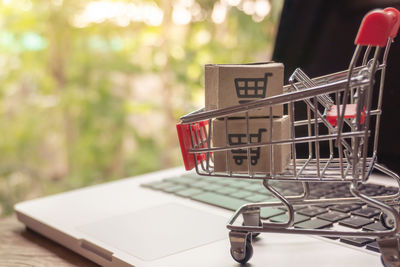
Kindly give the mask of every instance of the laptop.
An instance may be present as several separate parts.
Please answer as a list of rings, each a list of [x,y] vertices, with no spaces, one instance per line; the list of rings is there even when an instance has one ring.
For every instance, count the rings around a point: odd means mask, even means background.
[[[269,198],[267,190],[263,189],[260,181],[199,176],[180,167],[80,189],[24,202],[14,205],[18,219],[29,228],[100,265],[111,266],[239,266],[230,256],[230,244],[226,224],[235,209],[245,203],[263,201]],[[291,235],[276,233],[263,233],[251,241],[255,253],[246,266],[381,266],[380,253],[375,241],[369,238],[352,238],[324,237],[301,235]],[[340,230],[352,228],[356,231],[364,231],[380,229],[382,225],[379,219],[379,211],[366,205],[320,205],[296,210],[295,227],[331,228]],[[397,189],[383,175],[372,174],[369,185],[363,189],[370,193],[389,194]],[[322,198],[324,194],[346,194],[346,185],[338,183],[336,187],[326,188],[327,192],[321,192],[321,184],[312,186],[310,193]],[[263,219],[275,222],[284,220],[286,215],[285,210],[274,208],[262,213]],[[296,183],[283,183],[275,186],[284,192],[296,192]]]

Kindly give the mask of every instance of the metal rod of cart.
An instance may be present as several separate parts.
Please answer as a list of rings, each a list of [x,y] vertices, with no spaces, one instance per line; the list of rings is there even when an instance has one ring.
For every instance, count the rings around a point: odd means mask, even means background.
[[[181,117],[181,122],[177,128],[186,169],[195,168],[197,173],[201,175],[221,177],[231,179],[235,178],[258,179],[275,198],[276,202],[250,203],[238,208],[226,226],[230,230],[231,256],[240,263],[245,263],[253,256],[252,237],[259,233],[266,232],[328,236],[376,237],[381,253],[384,266],[400,266],[399,236],[400,238],[399,192],[391,195],[370,196],[360,192],[360,186],[366,182],[374,169],[381,171],[396,181],[400,189],[400,177],[379,163],[377,157],[378,141],[386,67],[389,50],[400,24],[400,12],[393,8],[370,11],[364,18],[355,41],[356,47],[347,70],[311,79],[300,69],[296,69],[290,78],[282,94],[252,101],[245,101],[239,105],[217,110],[206,111],[202,109]],[[295,206],[304,205],[353,203],[363,202],[382,210],[381,221],[388,230],[363,232],[357,231],[338,231],[326,229],[301,229],[293,227]],[[270,130],[251,133],[249,111],[261,108],[271,109],[278,105],[284,105],[289,119],[289,138],[274,138],[273,117],[268,118],[266,124]],[[325,196],[319,199],[310,199],[309,182],[322,182],[326,183],[347,182],[351,196],[338,198]],[[285,207],[288,213],[288,221],[281,223],[274,223],[261,219],[261,210],[268,207]],[[274,187],[273,182],[279,181],[302,183],[303,191],[300,195],[285,195]],[[290,160],[283,172],[274,168],[274,151],[285,146],[290,148]],[[228,130],[231,122],[228,118],[234,116],[243,117],[245,121],[244,134],[232,135]],[[224,123],[225,144],[216,146],[212,139],[215,121]],[[253,168],[256,162],[262,160],[259,155],[262,150],[267,150],[269,154],[267,161],[271,168],[263,170]],[[215,158],[219,154],[225,154],[224,171],[216,171]],[[267,82],[267,75],[255,84],[256,88],[250,88],[255,93],[263,93],[262,88]],[[295,119],[296,109],[301,103],[306,110],[307,118]],[[245,171],[236,171],[231,168],[230,155],[237,164],[246,166]],[[249,89],[247,81],[237,81],[238,90]],[[306,148],[307,156],[300,158],[295,151],[301,147]],[[378,91],[378,99],[373,98],[374,86]],[[374,139],[372,148],[368,146],[369,137]],[[302,127],[306,134],[297,134]],[[262,134],[267,135],[267,139],[261,139]],[[380,81],[375,87],[375,80]]]

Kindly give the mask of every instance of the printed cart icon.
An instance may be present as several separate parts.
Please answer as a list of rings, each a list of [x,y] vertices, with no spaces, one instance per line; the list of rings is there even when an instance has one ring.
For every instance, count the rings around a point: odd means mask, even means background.
[[[228,139],[229,145],[240,145],[247,144],[247,139],[246,134],[228,134]],[[232,149],[231,151],[236,165],[242,165],[244,159],[247,159],[247,150],[245,149]],[[260,147],[256,147],[258,148],[250,148],[251,161],[251,165],[256,165],[260,156]],[[260,128],[257,134],[250,134],[250,143],[260,143],[261,141],[262,133],[268,131],[264,128]]]
[[[272,73],[265,73],[265,76],[262,78],[237,78],[234,80],[237,97],[245,100],[239,100],[239,104],[242,104],[255,99],[253,98],[265,98],[266,94],[266,90],[269,76],[272,76]]]

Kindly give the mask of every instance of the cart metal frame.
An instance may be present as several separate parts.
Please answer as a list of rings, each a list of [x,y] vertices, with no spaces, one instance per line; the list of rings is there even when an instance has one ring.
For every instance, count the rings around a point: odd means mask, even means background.
[[[252,235],[265,232],[276,233],[317,235],[322,236],[375,237],[380,248],[383,265],[388,266],[400,266],[399,236],[400,238],[399,191],[393,195],[369,196],[360,192],[359,185],[366,183],[373,169],[379,170],[395,180],[400,189],[400,176],[377,162],[377,153],[380,121],[382,112],[382,101],[387,60],[390,47],[398,31],[400,20],[400,12],[393,8],[370,11],[363,19],[355,42],[356,46],[353,56],[347,70],[311,79],[300,69],[296,69],[285,86],[283,94],[244,103],[239,105],[217,110],[206,111],[202,109],[181,117],[181,123],[177,126],[181,139],[183,130],[186,136],[186,143],[181,141],[181,148],[199,175],[233,178],[259,179],[263,185],[279,202],[249,203],[237,209],[226,226],[230,231],[231,255],[238,262],[245,263],[253,256]],[[389,229],[381,231],[362,232],[354,231],[340,231],[325,229],[304,229],[294,228],[294,207],[300,205],[359,203],[364,202],[382,210],[382,222]],[[261,108],[269,108],[272,115],[272,107],[278,105],[286,105],[290,122],[290,139],[273,139],[273,117],[268,119],[270,129],[268,142],[251,142],[251,135],[249,131],[249,111]],[[287,144],[291,149],[291,160],[284,172],[276,172],[273,167],[267,171],[254,171],[251,162],[251,154],[257,149],[269,148],[269,166],[274,166],[274,149]],[[308,182],[347,182],[353,197],[309,199],[310,191]],[[233,115],[245,118],[246,143],[229,144],[229,119]],[[268,207],[285,207],[288,213],[288,221],[283,223],[271,223],[261,219],[260,210]],[[300,195],[287,196],[278,191],[270,181],[278,181],[302,182],[303,191]],[[233,172],[230,167],[230,154],[236,151],[245,152],[247,161],[247,172]],[[214,146],[212,139],[214,120],[223,120],[225,125],[226,144],[222,146]],[[215,172],[213,160],[215,153],[226,153],[226,172]],[[298,101],[306,104],[307,119],[295,120],[295,105]],[[303,144],[308,147],[308,158],[296,158],[296,147]],[[379,94],[377,100],[373,101],[372,93],[376,77],[380,78],[378,86]],[[320,144],[328,142],[329,158],[322,158]],[[307,136],[296,136],[296,127],[307,127]],[[372,153],[368,148],[368,140],[371,134],[371,129],[374,129]],[[327,116],[335,117],[335,124],[328,120]],[[350,107],[355,111],[353,115],[347,116]],[[337,114],[331,114],[334,106]],[[375,121],[371,121],[371,117],[375,117]]]

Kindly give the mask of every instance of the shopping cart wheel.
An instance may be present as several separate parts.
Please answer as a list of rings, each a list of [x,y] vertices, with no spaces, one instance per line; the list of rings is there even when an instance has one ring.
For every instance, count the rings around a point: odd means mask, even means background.
[[[232,258],[236,261],[241,264],[244,264],[248,262],[253,255],[253,251],[251,233],[235,232],[231,231],[229,235],[230,236],[231,246],[230,251]]]
[[[388,216],[383,212],[381,212],[380,217],[379,216],[380,221],[384,227],[388,229],[392,229],[394,226],[394,220]]]

